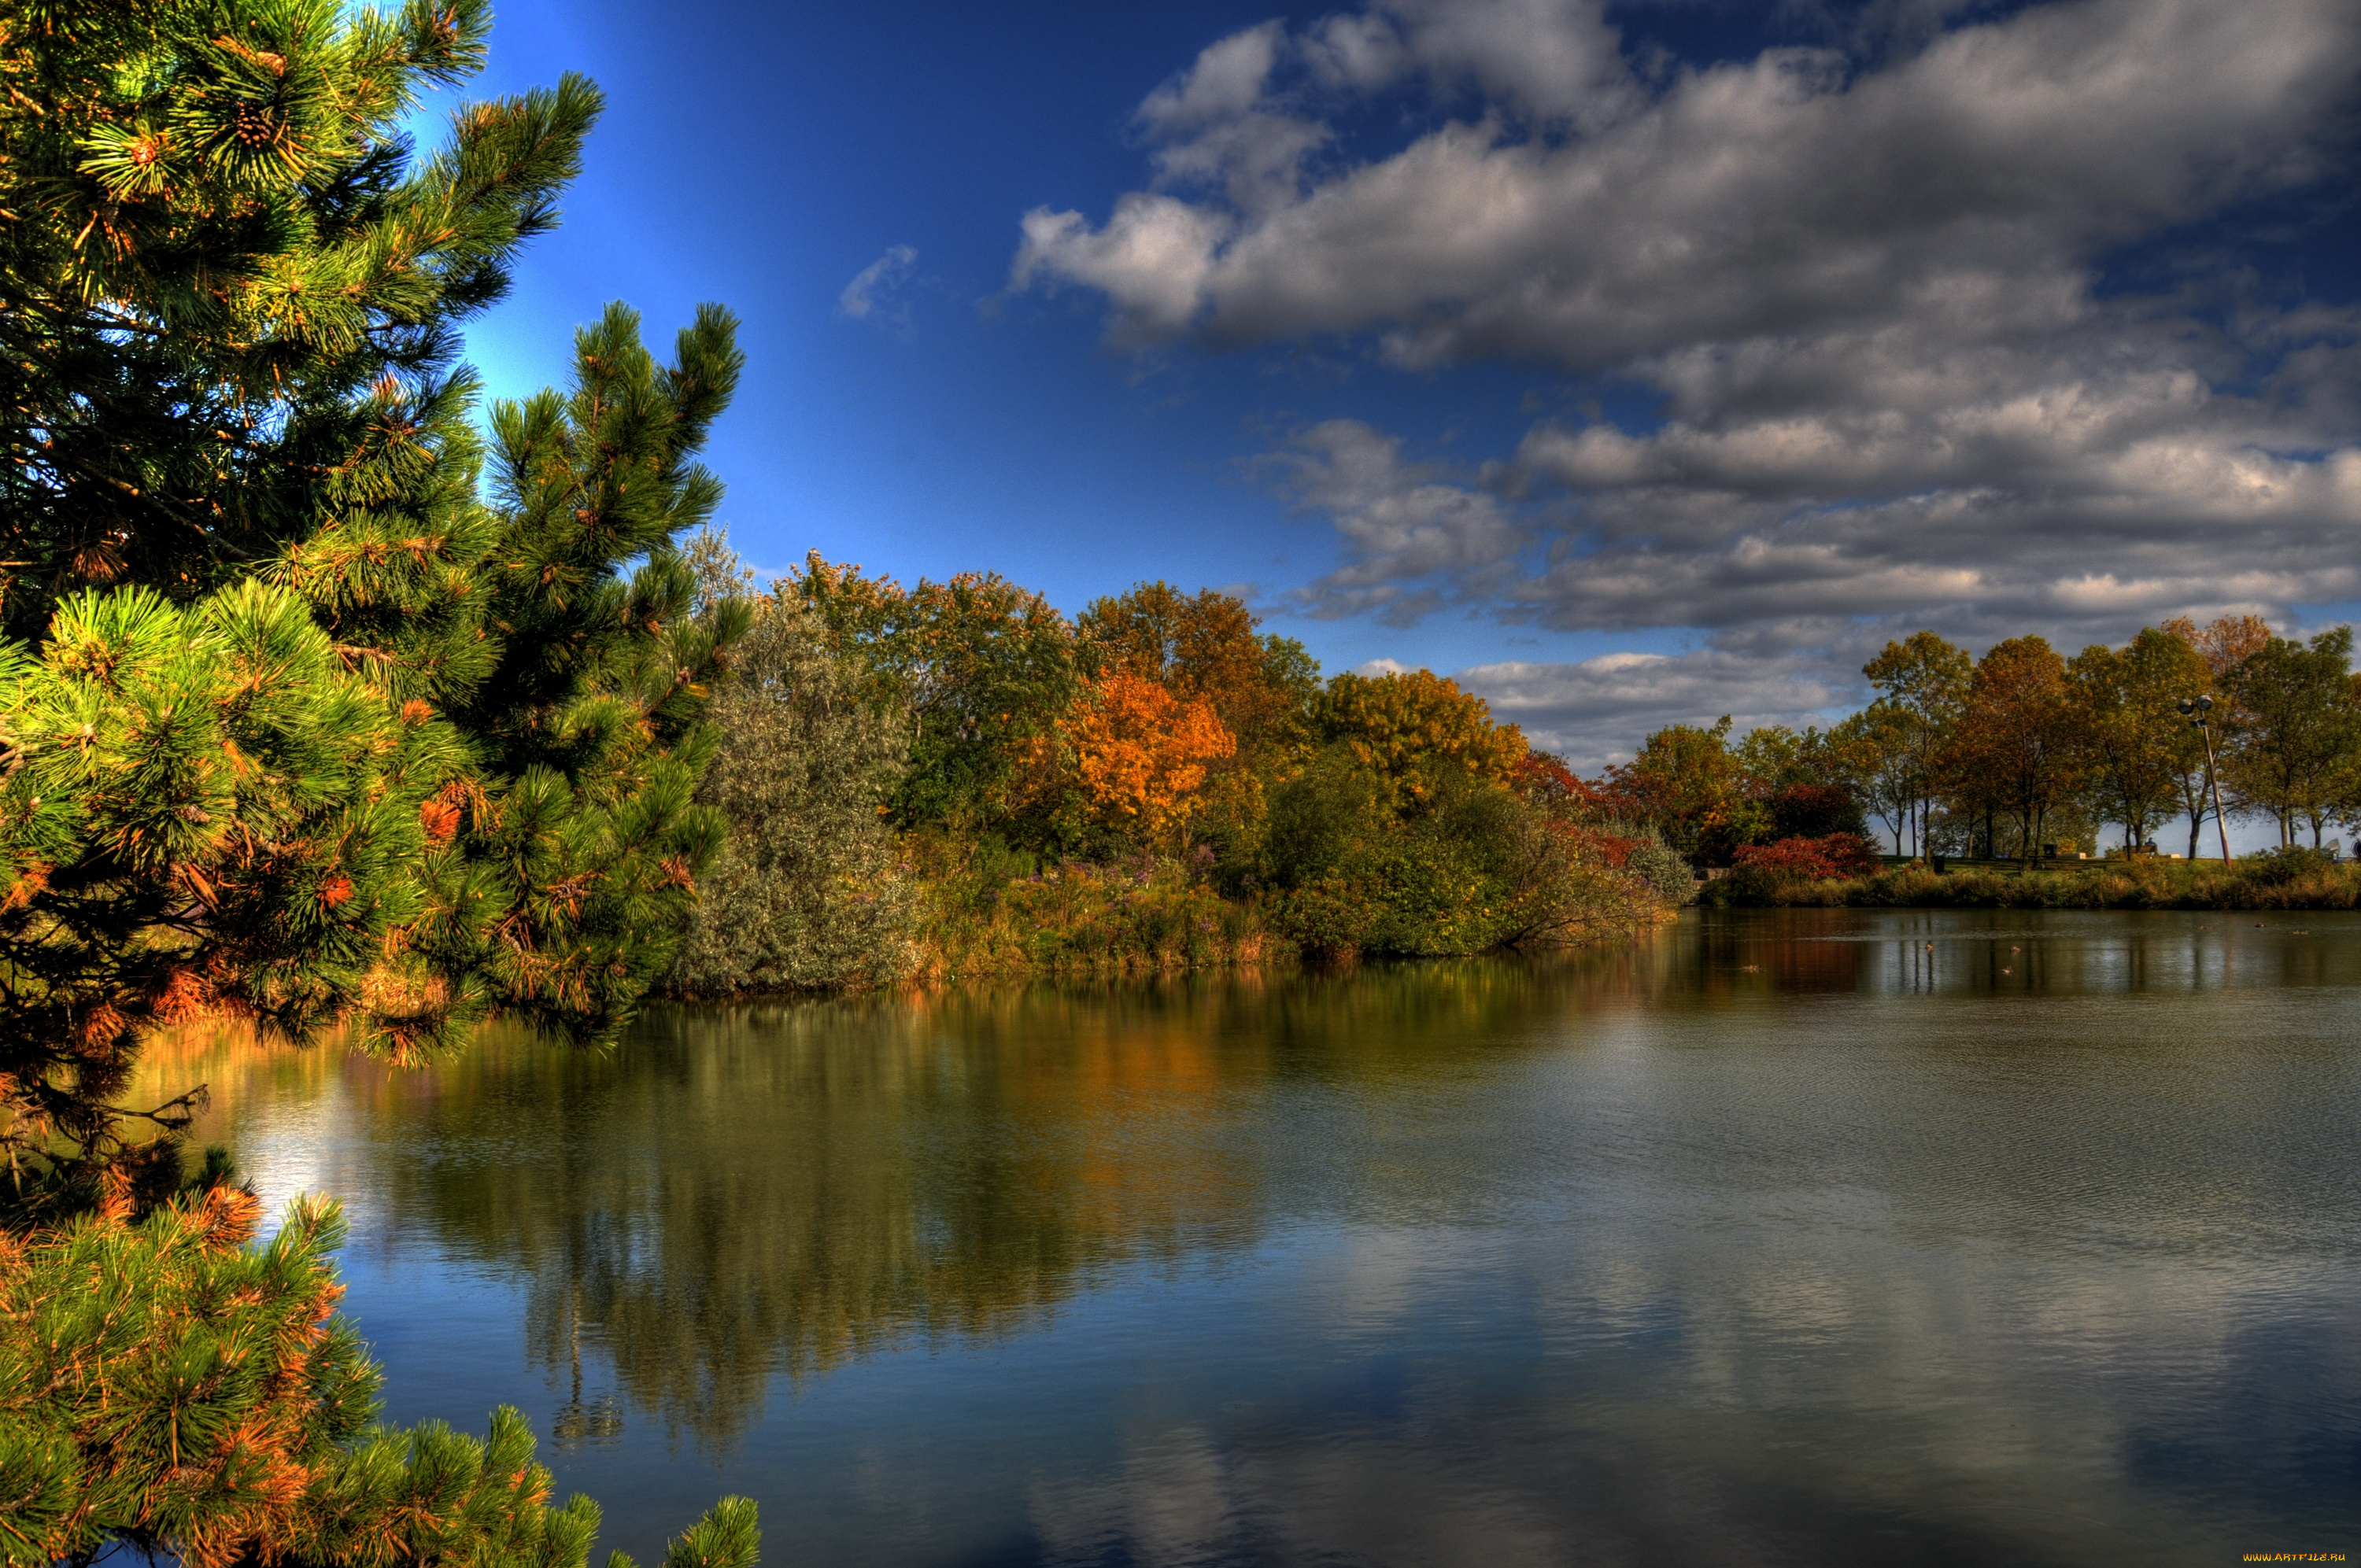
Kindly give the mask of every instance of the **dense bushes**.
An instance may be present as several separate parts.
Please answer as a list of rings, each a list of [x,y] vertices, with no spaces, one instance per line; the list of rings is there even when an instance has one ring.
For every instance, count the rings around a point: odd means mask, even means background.
[[[689,550],[712,607],[752,599],[757,609],[734,682],[717,701],[721,749],[700,797],[730,820],[727,841],[672,981],[680,992],[721,995],[881,984],[907,976],[1126,972],[1312,954],[1444,955],[1577,939],[1656,917],[1686,897],[1691,882],[1658,845],[1607,832],[1591,790],[1455,684],[1423,671],[1322,682],[1299,644],[1261,634],[1238,599],[1145,584],[1067,622],[1038,597],[993,576],[905,588],[818,559],[758,599],[721,538],[708,534]]]
[[[795,594],[763,598],[739,654],[735,677],[714,700],[713,719],[726,739],[699,789],[698,800],[720,812],[730,826],[718,861],[705,877],[671,983],[678,990],[708,996],[863,986],[897,981],[917,968],[920,900],[881,813],[900,781],[908,752],[902,716],[861,680],[858,669],[834,652],[815,613]]]

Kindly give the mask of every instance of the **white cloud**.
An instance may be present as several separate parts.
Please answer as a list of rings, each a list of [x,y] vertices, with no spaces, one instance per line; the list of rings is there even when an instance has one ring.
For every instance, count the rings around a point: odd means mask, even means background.
[[[1325,619],[1374,610],[1396,623],[1415,620],[1453,596],[1466,597],[1503,587],[1510,580],[1515,558],[1530,541],[1494,496],[1443,477],[1438,468],[1403,462],[1399,442],[1357,421],[1334,420],[1313,427],[1265,464],[1302,508],[1327,512],[1341,535],[1345,561],[1335,571],[1290,596],[1297,609]]]
[[[912,275],[918,256],[915,248],[900,243],[892,247],[851,280],[840,293],[838,312],[848,319],[884,325],[906,340],[914,330],[907,305],[897,297]]]
[[[1811,661],[1796,658],[1753,658],[1720,650],[1708,649],[1675,654],[1619,652],[1574,663],[1501,662],[1459,670],[1453,676],[1462,687],[1486,699],[1496,719],[1519,724],[1536,744],[1564,755],[1579,771],[1595,774],[1610,762],[1629,760],[1640,736],[1672,723],[1710,723],[1722,714],[1731,715],[1736,733],[1775,722],[1801,728],[1848,696],[1845,686],[1815,674]]]
[[[1429,373],[1483,358],[1534,362],[1653,400],[1653,418],[1546,420],[1490,462],[1446,468],[1364,422],[1318,422],[1263,462],[1282,494],[1335,521],[1338,566],[1280,599],[1305,613],[1411,620],[1449,605],[1563,630],[1690,628],[1701,652],[1623,665],[1491,666],[1578,753],[1664,718],[1798,714],[1849,696],[1862,654],[1922,624],[1974,645],[2030,630],[2073,647],[2176,613],[2262,612],[2361,597],[2361,313],[2262,285],[2247,263],[2238,204],[2350,180],[2361,14],[2348,0],[2056,0],[1963,27],[1954,0],[1872,6],[1849,39],[1671,72],[1635,69],[1600,0],[1369,0],[1301,29],[1271,23],[1218,42],[1141,108],[1158,172],[1104,222],[1045,209],[1027,215],[1014,282],[1103,292],[1114,342],[1235,347],[1332,336]],[[1356,161],[1334,128],[1388,120],[1417,128]]]
[[[1310,98],[1323,86],[1361,93],[1414,75],[1446,103],[1456,82],[1478,89],[1481,115],[1451,120],[1389,157],[1338,169],[1287,202],[1244,210],[1207,193],[1159,267],[1114,278],[1091,263],[1099,230],[1075,213],[1029,218],[1018,283],[1060,278],[1106,291],[1120,324],[1152,318],[1167,336],[1193,329],[1214,342],[1254,343],[1323,332],[1383,332],[1401,360],[1425,364],[1504,354],[1597,369],[1692,344],[1958,310],[1972,333],[2023,306],[2085,303],[2084,270],[2100,249],[2246,193],[2313,178],[2351,84],[2361,27],[2344,0],[2290,0],[2255,8],[2193,0],[2094,0],[2036,6],[2001,22],[1954,30],[1888,68],[1857,72],[1835,51],[1788,49],[1681,75],[1646,97],[1623,68],[1601,5],[1430,0],[1374,7],[1290,38],[1270,24],[1209,49],[1190,75],[1150,99],[1143,127],[1193,147],[1225,126],[1282,120],[1324,137],[1273,85],[1281,60],[1299,60]],[[1568,122],[1587,135],[1538,135],[1535,119]]]

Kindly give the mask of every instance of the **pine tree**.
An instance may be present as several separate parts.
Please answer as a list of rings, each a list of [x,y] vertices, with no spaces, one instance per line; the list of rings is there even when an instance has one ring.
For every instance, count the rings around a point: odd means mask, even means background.
[[[0,582],[8,632],[38,639],[55,603],[79,587],[136,581],[184,599],[243,575],[338,513],[348,534],[368,536],[379,520],[352,514],[384,503],[458,431],[471,383],[452,369],[457,324],[500,297],[520,245],[550,226],[601,99],[584,79],[460,111],[445,148],[414,167],[400,124],[423,90],[457,82],[481,64],[489,19],[486,0],[413,0],[393,16],[305,0],[0,0]],[[422,530],[375,528],[381,543],[417,539]]]
[[[744,612],[697,620],[672,534],[709,516],[720,488],[694,460],[740,371],[728,313],[708,306],[659,367],[620,307],[579,337],[574,389],[493,410],[490,452],[469,423],[476,382],[454,359],[456,323],[500,296],[519,245],[548,225],[600,101],[586,81],[459,111],[447,147],[414,166],[397,125],[422,88],[460,79],[482,58],[488,13],[479,2],[409,5],[394,19],[319,0],[151,0],[0,4],[0,270],[10,307],[0,314],[0,534],[5,623],[32,644],[0,662],[0,864],[11,877],[0,914],[0,1093],[15,1201],[39,1209],[88,1201],[105,1166],[133,1161],[150,1192],[170,1182],[170,1151],[125,1130],[185,1124],[191,1099],[125,1119],[110,1109],[147,1031],[200,1013],[240,1014],[291,1039],[348,1019],[364,1047],[409,1062],[451,1048],[486,1011],[504,1009],[581,1039],[610,1038],[668,959],[718,829],[690,800],[708,748],[697,716]]]
[[[119,1182],[97,1209],[65,1226],[0,1239],[0,1565],[25,1568],[88,1563],[113,1543],[132,1543],[199,1568],[258,1562],[290,1568],[381,1568],[411,1563],[471,1563],[482,1568],[581,1568],[600,1523],[597,1505],[578,1495],[556,1508],[528,1425],[512,1408],[495,1411],[484,1441],[432,1422],[406,1431],[373,1427],[380,1376],[351,1324],[332,1311],[342,1292],[327,1259],[344,1235],[334,1204],[299,1200],[269,1245],[250,1247],[259,1207],[251,1194],[225,1184],[180,1198],[139,1220]],[[672,1545],[666,1568],[747,1568],[760,1543],[752,1502],[726,1497]],[[631,1568],[628,1555],[614,1552],[607,1568]]]
[[[368,1432],[376,1375],[333,1319],[332,1213],[300,1208],[277,1243],[252,1251],[253,1201],[225,1187],[181,1195],[176,1134],[202,1091],[143,1112],[117,1107],[143,1038],[183,1018],[229,1014],[295,1041],[346,1022],[362,1045],[401,1061],[447,1048],[495,1008],[588,1040],[610,1036],[665,963],[717,829],[690,798],[708,750],[700,707],[743,617],[697,621],[672,533],[709,515],[719,486],[693,461],[739,372],[729,316],[708,307],[659,367],[621,310],[580,336],[574,391],[495,411],[490,451],[469,424],[477,384],[455,360],[457,324],[500,296],[519,245],[550,225],[599,102],[585,81],[460,111],[445,148],[415,165],[398,125],[423,88],[459,80],[483,57],[484,0],[416,1],[390,17],[327,0],[0,0],[0,1122],[9,1168],[0,1228],[0,1561],[83,1563],[115,1541],[162,1547],[189,1563],[578,1565],[598,1523],[587,1501],[553,1510],[522,1420],[504,1411],[482,1442],[438,1428]],[[754,1558],[753,1507],[727,1499],[674,1548],[676,1567],[736,1568]]]

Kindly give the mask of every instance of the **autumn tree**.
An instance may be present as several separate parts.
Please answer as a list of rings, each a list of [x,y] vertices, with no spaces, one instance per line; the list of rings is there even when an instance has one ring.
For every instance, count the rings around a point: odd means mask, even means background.
[[[830,565],[815,551],[791,580],[843,652],[856,659],[885,699],[907,717],[909,762],[891,806],[902,825],[1005,824],[1014,814],[1020,777],[1039,741],[1070,707],[1079,682],[1072,627],[1043,597],[994,574],[961,573],[941,583],[924,579],[907,590],[888,576],[864,576],[857,565]]]
[[[2176,699],[2212,696],[2221,705],[2212,714],[2213,733],[2224,738],[2235,726],[2225,678],[2245,659],[2268,642],[2271,633],[2266,622],[2254,616],[2224,616],[2202,628],[2187,616],[2168,620],[2160,629],[2188,648],[2195,661],[2185,665],[2190,685]],[[2176,732],[2174,788],[2189,823],[2189,859],[2199,857],[2203,825],[2214,816],[2217,757],[2209,758],[2205,731],[2184,723]]]
[[[2020,858],[2034,856],[2048,815],[2070,801],[2081,780],[2084,751],[2068,686],[2065,663],[2045,640],[2034,635],[1998,642],[1975,665],[1953,737],[1939,763],[1939,773],[1964,800],[1991,813],[2004,810],[2015,819]]]
[[[1713,727],[1670,725],[1649,735],[1631,762],[1609,768],[1606,793],[1617,810],[1658,830],[1670,847],[1697,864],[1726,864],[1738,845],[1754,841],[1768,827],[1768,815],[1748,792],[1740,761],[1727,743],[1734,720],[1724,715]]]
[[[1863,666],[1863,674],[1879,693],[1883,709],[1874,728],[1888,748],[1885,765],[1892,773],[1891,792],[1907,802],[1904,814],[1915,850],[1924,851],[1929,809],[1938,792],[1939,763],[1968,696],[1972,662],[1969,653],[1927,630],[1887,645]]]
[[[2189,728],[2178,711],[2178,702],[2203,689],[2208,671],[2190,643],[2160,629],[2143,629],[2123,650],[2096,644],[2076,656],[2068,668],[2071,701],[2088,749],[2091,785],[2104,806],[2103,816],[2125,825],[2127,849],[2147,842],[2151,825],[2180,806],[2190,759]]]
[[[2169,619],[2160,629],[2190,647],[2202,662],[2213,679],[2218,683],[2251,655],[2262,650],[2274,636],[2264,619],[2249,615],[2224,615],[2202,627],[2187,616]]]
[[[1080,847],[1095,839],[1098,848],[1134,846],[1171,854],[1185,847],[1189,824],[1202,805],[1208,766],[1234,755],[1237,744],[1206,697],[1178,698],[1160,683],[1121,664],[1084,685],[1050,732],[1035,740],[1034,770],[1066,840]]]
[[[1447,679],[1422,669],[1368,676],[1347,673],[1333,679],[1318,703],[1314,722],[1323,740],[1346,745],[1360,762],[1389,780],[1407,799],[1415,800],[1426,792],[1440,771],[1452,770],[1506,787],[1530,748],[1518,727],[1492,722],[1488,703]]]
[[[2273,636],[2227,672],[2223,685],[2232,702],[2231,745],[2224,774],[2243,803],[2275,818],[2281,846],[2294,844],[2298,822],[2309,822],[2315,848],[2321,843],[2324,825],[2335,815],[2340,778],[2361,746],[2361,708],[2356,706],[2350,664],[2354,638],[2350,627],[2339,627],[2303,642]]]
[[[1181,701],[1202,698],[1211,705],[1214,716],[1235,739],[1241,761],[1301,741],[1310,707],[1320,692],[1316,666],[1298,641],[1258,632],[1254,614],[1237,597],[1208,588],[1189,596],[1159,581],[1137,586],[1121,596],[1095,599],[1076,620],[1077,654],[1085,672],[1096,677],[1118,667],[1157,682]]]

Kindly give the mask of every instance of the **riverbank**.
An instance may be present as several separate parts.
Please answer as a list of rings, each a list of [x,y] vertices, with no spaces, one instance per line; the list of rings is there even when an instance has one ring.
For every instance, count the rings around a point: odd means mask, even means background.
[[[1518,948],[1572,947],[1628,937],[1673,918],[1678,911],[1638,876],[1603,866],[1588,866],[1543,890],[1521,890],[1497,877],[1431,888],[1365,885],[1338,879],[1290,891],[1228,897],[1171,861],[1133,865],[1066,864],[1028,876],[1005,880],[958,873],[926,882],[910,980],[922,984],[1013,979],[1105,979],[1238,967],[1293,967],[1306,960],[1348,962],[1362,956],[1464,957]]]
[[[2361,865],[2299,851],[2230,862],[2114,861],[2066,870],[1952,866],[1938,873],[1921,862],[1894,868],[1853,879],[1730,876],[1705,884],[1698,902],[1718,907],[1863,907],[2246,910],[2327,910],[2361,908]]]

